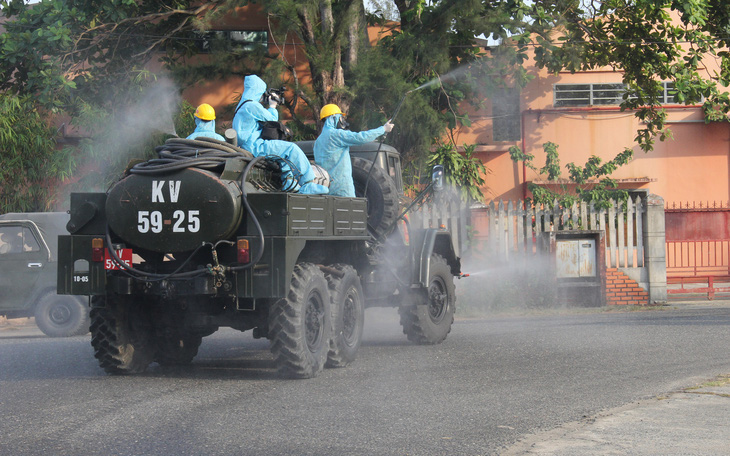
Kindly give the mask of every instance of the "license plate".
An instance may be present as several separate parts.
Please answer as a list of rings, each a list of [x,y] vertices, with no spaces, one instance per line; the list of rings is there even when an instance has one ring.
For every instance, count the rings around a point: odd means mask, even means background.
[[[115,251],[118,257],[127,265],[131,267],[132,265],[133,252],[132,249],[119,249]],[[117,270],[121,269],[115,260],[113,260],[108,250],[105,250],[105,260],[104,264],[106,270]]]

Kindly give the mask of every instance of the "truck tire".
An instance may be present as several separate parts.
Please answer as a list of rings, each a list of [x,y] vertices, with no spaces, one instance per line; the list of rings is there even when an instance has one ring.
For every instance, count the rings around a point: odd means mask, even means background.
[[[352,171],[356,197],[367,197],[368,221],[368,231],[376,237],[384,235],[389,226],[395,221],[399,214],[400,204],[397,188],[393,179],[380,168],[376,166],[370,172],[373,162],[357,157],[352,157]],[[363,194],[367,185],[367,195]]]
[[[294,268],[288,295],[274,303],[269,310],[268,321],[270,348],[279,372],[282,376],[292,378],[313,378],[322,370],[327,358],[332,328],[330,298],[327,282],[323,272],[312,263],[298,263]]]
[[[148,315],[143,311],[142,306],[131,299],[117,296],[111,297],[96,296],[92,299],[91,320],[91,343],[100,366],[109,374],[133,374],[143,372],[152,361],[155,353],[155,348],[152,342],[152,333]]]
[[[325,274],[329,287],[331,302],[333,333],[331,338],[326,367],[344,367],[350,364],[355,358],[361,344],[364,322],[364,300],[361,282],[356,270],[352,266],[344,264],[336,264],[330,267],[335,271]]]
[[[89,331],[89,312],[88,307],[78,297],[67,295],[58,295],[53,291],[40,299],[35,308],[34,316],[36,324],[43,333],[51,337],[66,337],[87,334]]]
[[[202,341],[202,336],[195,334],[175,335],[177,334],[159,335],[156,339],[156,354],[154,360],[162,366],[176,366],[190,364],[197,354]]]
[[[428,290],[419,292],[417,300],[416,305],[407,305],[399,307],[400,321],[404,333],[410,341],[420,344],[436,344],[445,340],[453,324],[455,308],[455,287],[451,270],[445,259],[437,254],[432,254],[431,259]]]

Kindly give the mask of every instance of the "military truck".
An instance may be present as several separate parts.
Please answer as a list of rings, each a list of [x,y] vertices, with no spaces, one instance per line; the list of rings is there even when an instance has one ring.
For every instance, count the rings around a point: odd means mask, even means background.
[[[32,212],[30,213],[9,213],[0,215],[0,316],[11,318],[34,317],[37,326],[47,335],[53,337],[63,337],[81,335],[89,332],[89,319],[88,298],[77,296],[58,295],[56,291],[57,273],[57,236],[65,233],[69,215],[64,212]]]
[[[280,163],[270,157],[253,157],[248,151],[220,141],[204,138],[189,140],[173,138],[157,148],[159,158],[131,165],[123,177],[105,193],[72,193],[67,235],[59,236],[58,294],[91,295],[91,342],[100,366],[110,374],[138,374],[154,362],[164,366],[191,363],[203,339],[223,326],[252,332],[254,338],[268,338],[277,369],[284,377],[311,378],[325,367],[343,367],[354,361],[361,343],[365,308],[373,306],[398,307],[403,331],[409,340],[421,344],[441,343],[450,331],[455,309],[454,277],[460,275],[460,259],[456,256],[449,232],[435,229],[410,229],[401,204],[402,188],[398,151],[376,142],[352,149],[353,172],[359,197],[354,198],[282,192]],[[303,142],[298,144],[311,156],[312,142]]]

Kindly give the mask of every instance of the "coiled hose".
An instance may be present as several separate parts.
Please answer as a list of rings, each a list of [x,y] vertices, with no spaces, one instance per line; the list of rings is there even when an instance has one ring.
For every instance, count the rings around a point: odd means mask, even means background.
[[[214,170],[225,165],[226,160],[233,158],[243,158],[247,163],[255,158],[249,151],[212,138],[201,137],[197,139],[170,138],[164,144],[155,148],[159,158],[136,164],[129,171],[130,173],[152,175],[170,172],[186,168],[194,167],[209,170]],[[260,166],[264,167],[263,162]]]

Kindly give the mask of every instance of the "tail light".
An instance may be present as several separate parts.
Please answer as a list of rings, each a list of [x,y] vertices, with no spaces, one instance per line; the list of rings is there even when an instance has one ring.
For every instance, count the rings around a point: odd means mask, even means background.
[[[103,238],[92,238],[92,262],[104,262],[104,242]]]
[[[245,239],[237,239],[237,259],[239,264],[245,264],[250,262],[250,256],[249,241]]]

